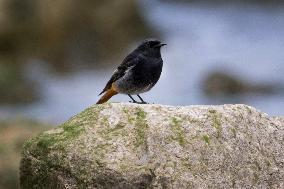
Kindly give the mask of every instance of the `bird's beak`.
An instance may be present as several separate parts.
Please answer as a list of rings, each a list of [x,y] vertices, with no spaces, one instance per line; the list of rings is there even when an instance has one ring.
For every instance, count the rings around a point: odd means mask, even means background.
[[[156,47],[161,47],[166,45],[168,44],[161,43],[159,44],[157,44]]]

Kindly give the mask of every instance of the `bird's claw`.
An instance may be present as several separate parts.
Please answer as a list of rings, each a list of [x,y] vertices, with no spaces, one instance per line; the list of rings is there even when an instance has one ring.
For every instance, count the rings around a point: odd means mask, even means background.
[[[135,101],[129,101],[130,103],[141,104],[150,104],[144,101],[142,102]]]
[[[139,103],[142,104],[150,104],[144,101]]]

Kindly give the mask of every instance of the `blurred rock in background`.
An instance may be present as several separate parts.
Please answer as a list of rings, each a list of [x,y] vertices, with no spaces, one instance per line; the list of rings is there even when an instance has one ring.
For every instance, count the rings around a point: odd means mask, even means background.
[[[15,119],[17,120],[4,121],[0,121],[0,179],[0,189],[15,189],[19,188],[19,179],[18,172],[21,152],[22,146],[25,141],[29,138],[35,136],[41,132],[45,130],[50,129],[50,126],[29,120],[21,119]]]
[[[240,78],[228,73],[220,71],[213,71],[207,75],[202,84],[202,89],[204,93],[208,96],[231,96],[249,93],[266,94],[272,94],[284,89],[283,88],[280,84],[257,83],[253,83]]]
[[[177,0],[179,1],[173,0],[160,0],[158,1],[167,2],[179,2],[194,3],[198,3],[213,4],[219,4],[217,3],[224,4],[240,3],[255,4],[267,4],[267,5],[283,3],[283,1],[281,0],[249,0],[229,0],[231,1],[223,0],[205,0],[201,1],[195,0]]]

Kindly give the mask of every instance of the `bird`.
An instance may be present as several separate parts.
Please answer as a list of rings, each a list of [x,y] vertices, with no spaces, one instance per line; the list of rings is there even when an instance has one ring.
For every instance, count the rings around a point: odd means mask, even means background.
[[[162,72],[163,62],[161,55],[161,47],[167,45],[156,39],[147,39],[140,43],[131,53],[126,56],[122,62],[113,73],[111,77],[99,95],[103,95],[97,102],[96,104],[101,104],[106,102],[113,96],[117,94],[124,94],[129,96],[133,103],[144,104],[148,104],[142,98],[139,94],[149,91],[158,81]],[[137,95],[141,102],[136,101],[131,95]]]

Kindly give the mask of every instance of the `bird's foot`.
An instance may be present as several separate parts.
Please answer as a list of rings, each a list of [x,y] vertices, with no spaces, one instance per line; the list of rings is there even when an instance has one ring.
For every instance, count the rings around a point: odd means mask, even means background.
[[[128,101],[131,103],[138,103],[140,102],[134,101]]]
[[[129,101],[129,102],[137,104],[149,104],[147,102],[143,101],[144,102],[133,101]]]
[[[139,95],[136,96],[141,100],[140,104],[148,104],[148,103],[144,101],[142,97]]]

